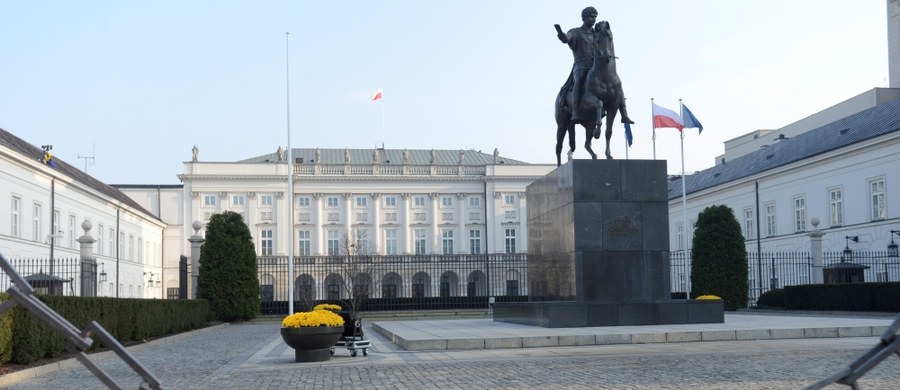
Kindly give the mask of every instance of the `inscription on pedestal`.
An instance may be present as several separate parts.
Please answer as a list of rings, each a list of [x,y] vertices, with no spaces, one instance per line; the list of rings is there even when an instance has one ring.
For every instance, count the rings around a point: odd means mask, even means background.
[[[615,219],[612,223],[608,228],[608,232],[613,236],[618,237],[627,237],[637,232],[636,226],[626,217],[622,216]]]

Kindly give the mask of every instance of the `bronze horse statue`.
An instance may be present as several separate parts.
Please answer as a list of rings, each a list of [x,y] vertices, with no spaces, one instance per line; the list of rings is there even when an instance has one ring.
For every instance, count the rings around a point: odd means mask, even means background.
[[[618,112],[622,110],[623,122],[633,123],[628,119],[621,81],[616,71],[616,58],[611,30],[608,21],[600,21],[595,27],[595,54],[592,67],[588,73],[580,116],[585,119],[580,123],[585,129],[585,148],[594,160],[598,157],[591,148],[592,137],[599,138],[601,130],[601,119],[606,116],[606,129],[605,133],[606,147],[605,154],[607,159],[612,159],[609,145],[612,134],[612,126]],[[556,98],[555,115],[557,126],[557,139],[556,148],[557,166],[561,165],[561,153],[563,140],[568,133],[569,139],[569,157],[575,150],[575,123],[571,121],[573,76],[571,74]]]

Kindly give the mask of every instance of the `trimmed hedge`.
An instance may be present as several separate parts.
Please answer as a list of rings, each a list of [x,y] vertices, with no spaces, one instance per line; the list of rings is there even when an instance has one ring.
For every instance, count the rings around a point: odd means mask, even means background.
[[[821,284],[790,286],[784,287],[784,308],[794,310],[820,310],[853,311],[900,312],[900,282],[880,282],[874,283]]]
[[[209,302],[202,300],[125,299],[102,297],[82,297],[39,295],[38,298],[79,329],[84,329],[90,322],[95,320],[122,344],[201,328],[207,325],[209,310]],[[66,340],[37,317],[18,304],[12,311],[12,325],[11,362],[19,364],[28,364],[45,357],[53,357],[65,351]],[[91,349],[96,349],[101,343],[95,342]],[[92,336],[96,342],[96,336]]]
[[[785,293],[784,289],[775,289],[766,292],[761,295],[757,300],[757,308],[785,308]]]
[[[1,315],[0,316],[0,366],[10,360],[12,355],[12,335],[13,327],[12,329],[13,321],[12,323],[13,315],[12,310],[9,310]],[[0,293],[0,303],[9,299],[9,293]]]

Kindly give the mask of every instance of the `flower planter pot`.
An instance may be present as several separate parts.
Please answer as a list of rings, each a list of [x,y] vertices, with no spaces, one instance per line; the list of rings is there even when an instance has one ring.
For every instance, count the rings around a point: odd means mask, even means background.
[[[281,328],[281,335],[286,344],[295,350],[295,362],[313,362],[326,361],[330,359],[330,348],[342,337],[343,331],[343,327],[338,326],[334,327],[310,327],[288,328]]]

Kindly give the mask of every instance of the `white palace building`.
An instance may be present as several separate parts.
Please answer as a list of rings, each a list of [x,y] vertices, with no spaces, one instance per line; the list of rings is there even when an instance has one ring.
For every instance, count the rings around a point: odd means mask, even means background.
[[[207,162],[199,160],[184,162],[184,171],[178,176],[184,185],[174,186],[121,185],[116,187],[167,222],[166,264],[162,275],[171,275],[164,280],[167,286],[177,286],[178,256],[191,253],[188,239],[195,233],[191,227],[194,220],[205,224],[214,213],[232,211],[241,214],[249,227],[259,256],[288,256],[289,240],[293,239],[293,256],[319,256],[342,255],[342,245],[348,238],[367,247],[370,253],[384,256],[435,255],[523,254],[527,251],[526,206],[525,187],[556,166],[530,164],[502,157],[495,151],[493,155],[469,150],[321,149],[295,148],[292,185],[294,213],[288,217],[288,165],[283,151],[234,162]]]

